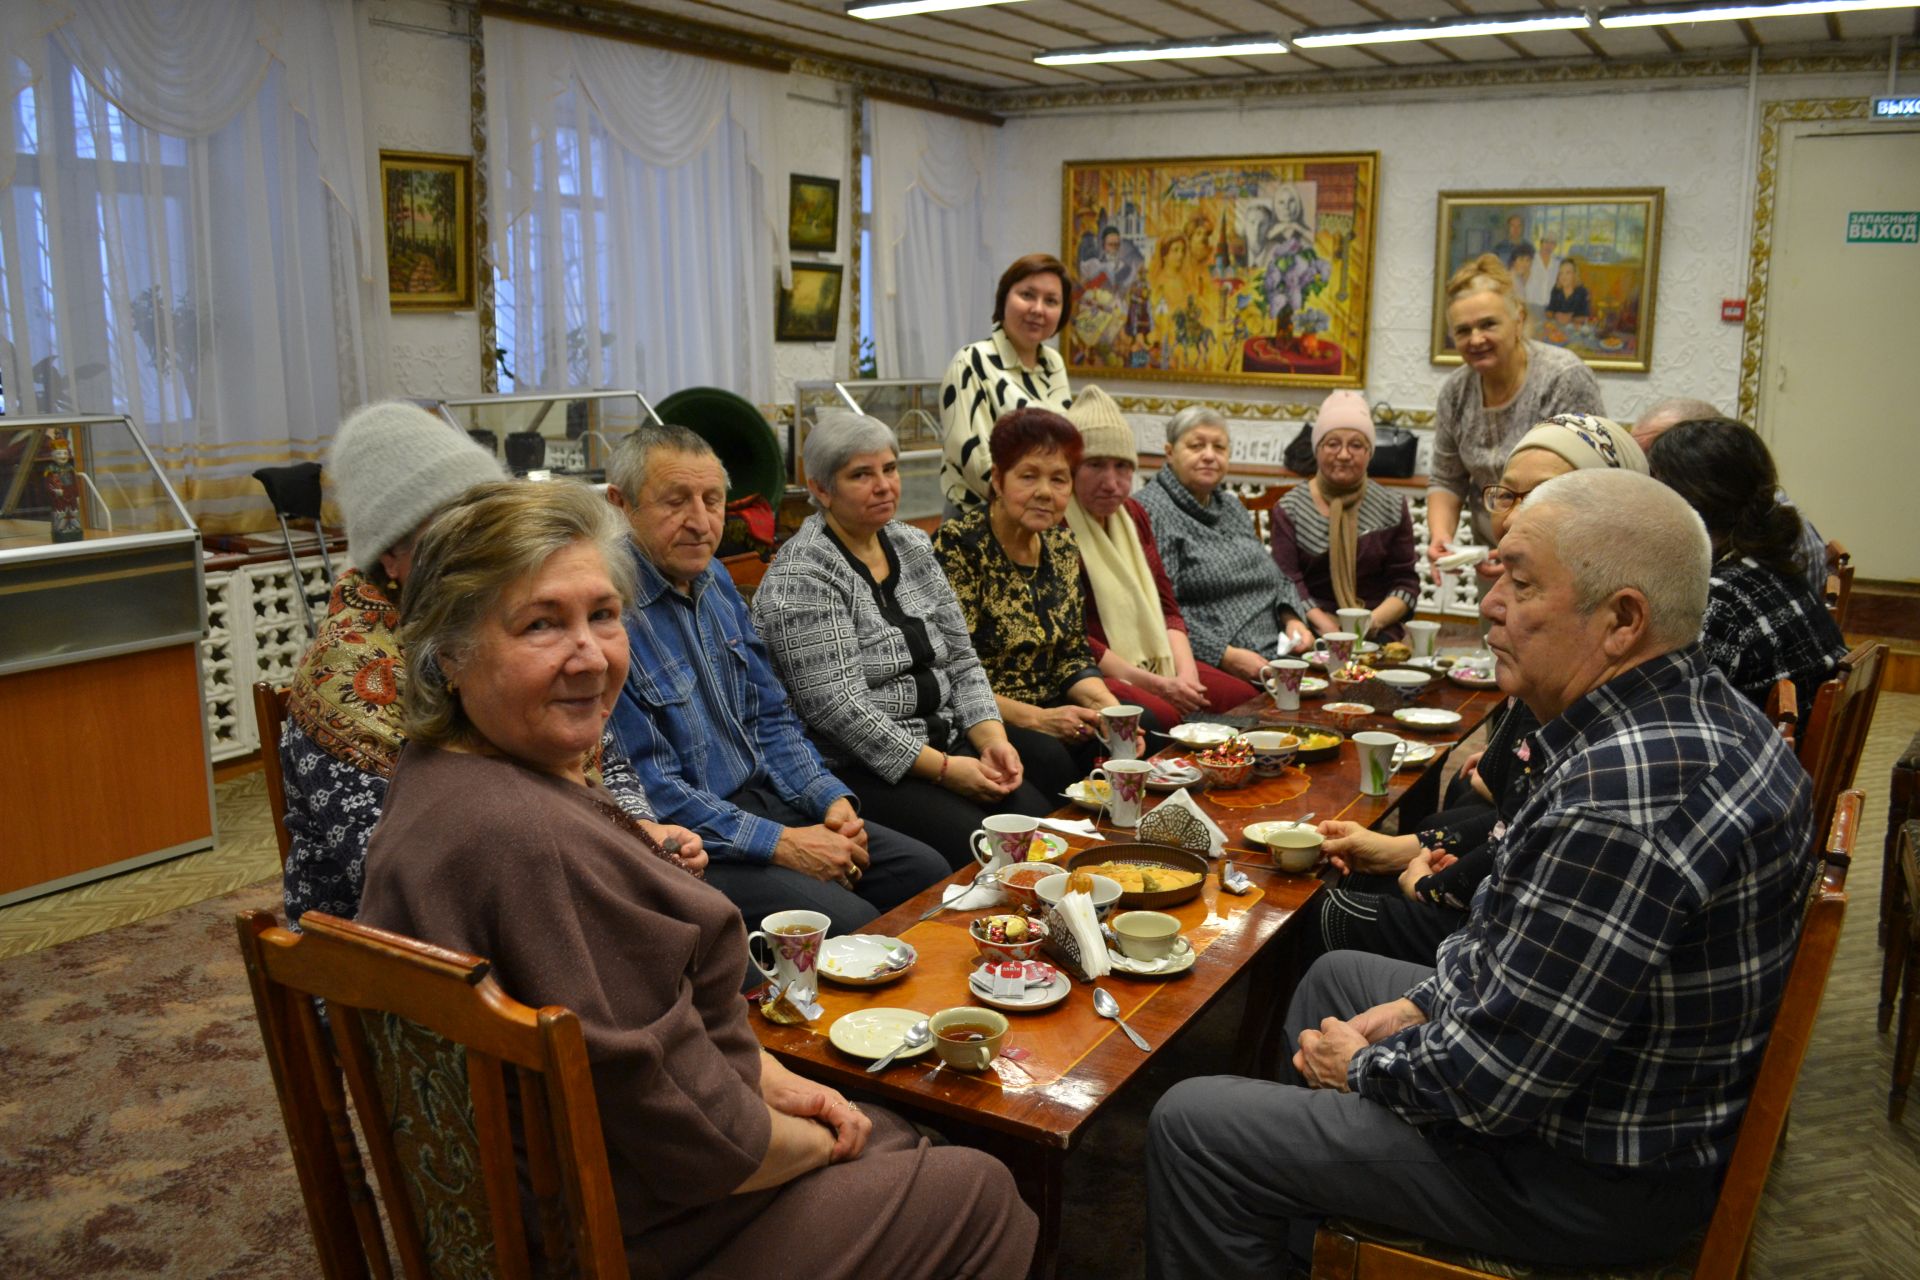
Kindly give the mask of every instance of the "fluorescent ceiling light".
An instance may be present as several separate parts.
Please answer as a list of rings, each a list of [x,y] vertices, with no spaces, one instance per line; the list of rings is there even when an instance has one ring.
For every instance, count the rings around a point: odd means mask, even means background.
[[[1169,41],[1153,44],[1102,46],[1053,50],[1035,56],[1033,61],[1040,65],[1065,66],[1120,62],[1241,56],[1277,55],[1289,52],[1286,44],[1274,35],[1241,35],[1200,40]]]
[[[869,20],[916,15],[927,13],[1020,2],[1020,0],[852,0],[846,7],[846,15]]]
[[[1779,2],[1681,4],[1635,9],[1603,9],[1596,18],[1600,26],[1610,29],[1753,19],[1783,16],[1834,14],[1920,7],[1920,0],[1779,0]]]
[[[1588,16],[1578,11],[1565,12],[1474,16],[1406,22],[1387,22],[1340,28],[1317,28],[1295,32],[1291,43],[1301,48],[1330,47],[1489,36],[1544,31],[1585,29],[1589,24]]]

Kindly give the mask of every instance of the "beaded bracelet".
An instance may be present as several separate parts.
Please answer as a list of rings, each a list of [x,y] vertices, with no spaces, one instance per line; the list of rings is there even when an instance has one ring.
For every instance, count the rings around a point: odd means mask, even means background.
[[[941,765],[936,778],[936,785],[944,785],[944,780],[946,776],[950,759],[950,755],[943,752]]]

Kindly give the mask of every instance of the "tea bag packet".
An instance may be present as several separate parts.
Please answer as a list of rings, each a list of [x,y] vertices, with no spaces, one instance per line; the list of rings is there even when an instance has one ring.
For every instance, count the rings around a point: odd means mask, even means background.
[[[1138,830],[1141,841],[1172,845],[1213,858],[1223,857],[1225,850],[1224,832],[1204,814],[1184,787],[1169,796],[1143,818]]]
[[[776,983],[768,983],[759,998],[761,1012],[769,1021],[782,1025],[796,1025],[810,1023],[818,1019],[825,1010],[816,1001],[814,991],[795,984],[784,988]]]

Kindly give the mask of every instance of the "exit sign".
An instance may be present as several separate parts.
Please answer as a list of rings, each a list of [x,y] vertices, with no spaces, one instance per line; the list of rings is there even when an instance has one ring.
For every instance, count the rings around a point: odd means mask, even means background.
[[[1846,243],[1920,243],[1920,211],[1856,211],[1848,214]]]
[[[1920,119],[1920,96],[1886,96],[1878,97],[1874,100],[1872,116],[1878,120],[1903,120]]]

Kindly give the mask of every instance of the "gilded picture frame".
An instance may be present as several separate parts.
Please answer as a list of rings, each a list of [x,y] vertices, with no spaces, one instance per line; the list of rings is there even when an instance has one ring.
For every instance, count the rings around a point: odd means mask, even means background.
[[[832,340],[837,331],[841,300],[843,265],[835,264],[794,262],[792,266],[792,288],[779,288],[775,339],[783,342]]]
[[[837,247],[840,189],[840,181],[835,178],[791,174],[789,192],[789,250],[832,253]]]
[[[1594,370],[1645,372],[1652,367],[1664,187],[1542,190],[1444,191],[1438,195],[1430,357],[1435,365],[1461,364],[1445,322],[1445,288],[1450,275],[1482,253],[1495,253],[1514,276],[1516,288],[1527,307],[1526,336],[1573,351]]]
[[[1356,387],[1364,385],[1369,343],[1370,295],[1379,180],[1378,153],[1357,153],[1066,162],[1063,166],[1062,258],[1073,275],[1074,315],[1059,335],[1061,350],[1073,379],[1129,379],[1287,386]]]
[[[476,302],[473,203],[473,163],[470,156],[384,151],[380,153],[383,218],[387,248],[390,308],[395,311],[457,311],[473,309]]]

